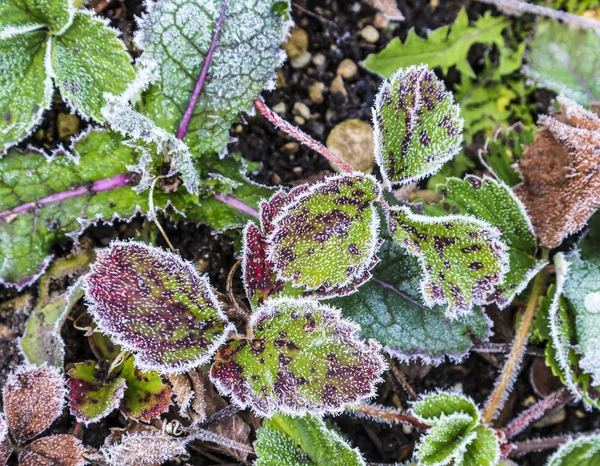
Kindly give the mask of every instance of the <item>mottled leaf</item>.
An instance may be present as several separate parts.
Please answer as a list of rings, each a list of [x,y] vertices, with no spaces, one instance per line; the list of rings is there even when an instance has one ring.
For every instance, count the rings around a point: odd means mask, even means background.
[[[0,6],[0,39],[47,27],[50,34],[62,34],[71,24],[73,18],[74,10],[71,0],[3,0]]]
[[[538,24],[532,41],[527,59],[528,65],[525,69],[527,74],[543,86],[579,103],[586,105],[600,100],[600,38],[596,32],[585,28],[576,28],[550,20],[544,20]]]
[[[4,39],[0,38],[0,152],[8,147],[17,143],[28,135],[40,121],[43,113],[50,105],[53,91],[51,77],[45,67],[45,63],[48,59],[49,49],[46,38],[46,33],[42,31],[29,32]]]
[[[600,205],[600,172],[596,169],[600,161],[600,117],[565,98],[558,97],[562,109],[555,117],[541,116],[537,124],[541,127],[536,134],[534,143],[526,147],[524,159],[518,164],[524,182],[515,188],[515,192],[525,205],[530,216],[535,230],[543,245],[550,247],[557,247],[565,237],[580,230]]]
[[[459,464],[459,460],[466,449],[468,444],[474,441],[477,435],[471,428],[472,424],[472,420],[470,416],[465,414],[454,414],[454,415],[442,418],[423,435],[415,453],[416,458],[418,458],[420,466],[443,466],[451,464]]]
[[[52,69],[55,82],[67,104],[85,117],[104,122],[101,110],[105,103],[104,93],[118,95],[123,93],[135,75],[130,58],[123,43],[117,38],[117,31],[108,27],[103,20],[95,18],[89,12],[76,12],[71,26],[64,34],[52,40]]]
[[[5,417],[11,433],[13,437],[18,443],[22,443],[35,437],[44,431],[61,415],[64,404],[65,390],[62,378],[56,369],[44,365],[38,368],[29,366],[21,366],[13,373],[9,375],[3,390],[3,400]]]
[[[412,66],[406,69],[400,69],[387,81],[382,85],[376,99],[373,114],[376,162],[380,165],[385,184],[389,188],[397,184],[407,184],[433,174],[459,152],[462,140],[463,121],[460,117],[460,109],[454,102],[452,93],[446,91],[444,83],[440,80],[425,66]]]
[[[253,101],[263,89],[273,87],[274,70],[282,63],[284,55],[279,46],[285,39],[290,22],[288,14],[289,2],[280,0],[236,0],[226,3],[226,12],[202,92],[193,113],[188,133],[184,140],[195,155],[213,152],[222,153],[229,141],[229,128],[241,112],[250,110]],[[158,125],[172,134],[176,133],[208,54],[224,2],[220,0],[170,0],[149,3],[140,23],[140,29],[136,37],[136,45],[144,52],[140,60],[142,64],[156,64],[152,85],[144,95],[139,106],[140,112],[149,117]]]
[[[144,422],[148,422],[158,417],[169,409],[172,394],[168,384],[164,383],[161,377],[155,371],[143,372],[134,367],[133,358],[129,358],[124,364],[119,376],[125,378],[127,387],[121,405],[121,411],[126,418],[133,419]]]
[[[308,299],[279,298],[267,301],[253,313],[251,320],[252,336],[231,340],[219,350],[211,370],[211,378],[221,393],[232,397],[235,403],[243,407],[249,406],[257,413],[266,416],[279,412],[295,414],[327,412],[338,412],[347,405],[371,397],[385,365],[379,352],[380,346],[374,341],[362,342],[356,335],[358,326],[340,319],[339,310]]]
[[[478,409],[472,399],[459,393],[439,391],[422,396],[418,401],[414,403],[411,409],[412,414],[424,423],[433,425],[437,423],[443,418],[456,413],[465,414],[471,417],[472,428],[479,422],[479,414]]]
[[[596,466],[600,461],[600,435],[595,434],[583,435],[570,440],[561,446],[548,460],[545,466]]]
[[[501,232],[486,222],[468,216],[454,215],[439,217],[430,217],[413,213],[408,207],[393,207],[388,214],[388,226],[394,240],[402,244],[411,253],[419,258],[424,274],[421,289],[425,303],[431,307],[436,304],[448,303],[447,315],[452,318],[470,312],[473,305],[486,304],[488,295],[494,292],[494,287],[503,282],[507,260],[506,247],[500,240]]]
[[[300,464],[310,466],[360,466],[366,465],[358,449],[354,449],[332,429],[327,426],[324,421],[311,415],[306,415],[302,417],[293,417],[278,414],[263,422],[263,427],[257,431],[257,440],[254,446],[258,457],[255,466],[275,466]]]
[[[374,338],[392,355],[402,361],[408,362],[417,358],[431,364],[440,364],[446,356],[453,360],[460,360],[467,354],[474,341],[486,341],[490,335],[491,322],[481,310],[477,310],[470,314],[455,320],[448,319],[444,314],[444,308],[437,306],[431,309],[423,306],[420,290],[422,272],[417,258],[407,254],[402,246],[388,238],[377,254],[382,260],[373,270],[373,279],[361,286],[359,291],[349,296],[333,300],[331,303],[343,310],[343,315],[361,326],[361,335],[366,338]]]
[[[301,287],[309,290],[326,289],[340,289],[362,279],[373,265],[378,244],[379,216],[373,203],[379,195],[379,188],[375,179],[367,175],[338,175],[301,191],[296,191],[288,196],[288,203],[281,207],[272,221],[272,230],[267,237],[267,259],[272,263],[278,279],[291,282],[294,287]]]
[[[445,75],[453,65],[468,77],[475,78],[475,74],[471,67],[467,58],[472,45],[476,43],[485,44],[495,44],[499,49],[505,46],[502,31],[509,26],[510,22],[502,16],[492,16],[491,12],[487,12],[476,21],[473,26],[469,26],[469,20],[466,10],[462,8],[453,25],[441,27],[428,33],[428,38],[419,37],[414,29],[410,30],[404,44],[398,38],[394,38],[381,52],[369,55],[365,61],[367,69],[388,79],[398,68],[424,64],[432,68],[440,67]]]
[[[89,311],[101,331],[110,336],[111,340],[134,354],[136,367],[146,371],[156,370],[162,373],[183,373],[206,362],[223,342],[232,327],[227,320],[206,276],[201,276],[194,265],[169,252],[142,243],[115,241],[108,248],[97,252],[97,260],[84,281],[85,295]]]
[[[126,380],[121,376],[109,381],[105,381],[107,366],[102,371],[93,360],[76,364],[68,373],[67,386],[70,411],[77,421],[87,425],[99,421],[119,406],[124,394],[126,386]]]
[[[457,214],[468,215],[482,220],[499,229],[508,252],[508,267],[503,282],[495,286],[495,291],[487,297],[489,303],[496,302],[501,309],[511,303],[515,296],[521,293],[530,281],[546,263],[536,258],[538,244],[529,218],[524,206],[507,185],[486,177],[482,179],[468,174],[464,179],[450,178],[445,183],[437,186],[437,191],[445,197],[438,205],[432,206],[423,205],[423,209],[429,214],[438,215]]]
[[[83,456],[87,449],[78,438],[72,435],[63,434],[45,437],[35,440],[26,446],[24,450],[19,455],[19,466],[83,466],[89,463]]]

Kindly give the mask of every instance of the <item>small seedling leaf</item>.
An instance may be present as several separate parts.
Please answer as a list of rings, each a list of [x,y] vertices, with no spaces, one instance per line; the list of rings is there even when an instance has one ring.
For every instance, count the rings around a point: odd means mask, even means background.
[[[122,377],[117,377],[110,381],[99,380],[98,376],[103,372],[97,368],[96,362],[91,361],[76,364],[68,373],[69,377],[67,381],[69,406],[72,415],[76,418],[77,422],[81,422],[87,425],[99,421],[119,406],[124,394],[126,386],[126,380]],[[106,367],[103,375],[106,376]]]
[[[134,353],[136,367],[145,371],[155,370],[165,374],[185,372],[206,362],[226,338],[231,326],[226,318],[206,276],[201,276],[194,265],[169,252],[142,243],[115,241],[108,248],[97,252],[97,260],[84,281],[85,295],[89,310],[100,330],[110,336],[113,342]]]
[[[501,232],[486,222],[465,215],[453,215],[442,217],[430,217],[413,213],[408,207],[393,207],[388,214],[388,226],[393,238],[420,259],[424,275],[421,285],[421,290],[426,304],[431,307],[436,304],[448,303],[447,316],[454,318],[458,314],[465,314],[470,312],[473,306],[485,304],[497,285],[502,283],[506,270],[507,257],[506,247],[500,240]]]
[[[0,6],[0,40],[18,34],[24,34],[28,32],[46,27],[51,34],[59,35],[68,29],[72,22],[74,10],[71,0],[3,0]]]
[[[0,152],[24,139],[39,123],[44,112],[50,106],[53,92],[52,79],[46,68],[46,64],[50,50],[45,31],[34,31],[0,40]]]
[[[83,116],[101,122],[105,121],[100,111],[106,103],[104,93],[119,95],[125,91],[129,83],[133,81],[135,73],[130,63],[131,59],[126,50],[124,44],[117,38],[117,31],[107,27],[104,21],[93,17],[91,13],[77,12],[74,17],[72,26],[62,35],[52,40],[52,69],[54,80],[67,104]]]
[[[460,116],[460,107],[454,103],[453,94],[446,90],[443,82],[436,77],[434,73],[425,66],[400,69],[387,81],[383,84],[377,96],[373,111],[373,115],[376,161],[380,166],[385,185],[389,188],[399,184],[407,184],[434,174],[449,160],[459,152],[462,140],[463,121]]]
[[[300,417],[294,417],[278,414],[263,422],[263,426],[257,432],[257,440],[254,445],[258,458],[255,466],[275,466],[300,464],[310,466],[324,465],[337,466],[363,466],[365,463],[358,449],[354,449],[321,419],[311,415],[307,415]]]
[[[45,365],[38,368],[30,366],[20,366],[14,373],[10,374],[4,387],[3,394],[4,411],[6,420],[13,438],[19,443],[28,441],[44,431],[61,415],[64,405],[64,400],[66,392],[62,378],[56,369],[49,366]]]
[[[475,427],[479,421],[479,411],[473,400],[466,396],[455,392],[448,392],[440,391],[422,396],[418,401],[414,403],[411,410],[413,415],[426,424],[435,425],[444,418],[456,414],[463,414],[471,417],[472,427]]]
[[[462,458],[456,462],[456,466],[495,466],[499,464],[501,451],[498,437],[492,429],[482,425],[479,425],[472,431],[477,435],[467,446]]]
[[[600,435],[595,434],[578,437],[567,442],[560,447],[548,460],[545,466],[593,466],[600,462]]]
[[[381,347],[374,341],[364,342],[357,337],[358,326],[341,319],[338,310],[309,299],[278,298],[267,301],[253,313],[251,320],[253,336],[231,340],[219,350],[211,370],[211,378],[221,393],[230,396],[240,406],[249,406],[260,415],[269,416],[275,412],[295,414],[330,412],[340,412],[345,406],[371,397],[385,365],[379,351]]]
[[[420,466],[445,466],[451,464],[453,461],[457,463],[464,453],[468,444],[474,441],[477,435],[472,429],[472,419],[470,415],[464,414],[456,414],[442,418],[423,435],[414,455],[418,458]]]
[[[34,441],[27,445],[23,451],[19,454],[19,466],[51,466],[55,465],[66,466],[83,466],[89,463],[84,456],[86,448],[78,438],[72,435],[64,434],[42,437]]]

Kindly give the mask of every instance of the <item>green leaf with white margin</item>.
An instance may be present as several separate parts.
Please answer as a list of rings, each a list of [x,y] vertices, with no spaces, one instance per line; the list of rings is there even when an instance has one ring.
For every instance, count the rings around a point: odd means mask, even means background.
[[[471,427],[475,427],[479,421],[479,410],[471,398],[456,392],[451,392],[439,391],[421,396],[413,405],[411,409],[411,413],[422,422],[426,424],[434,425],[438,423],[444,418],[458,413],[470,416],[471,420]]]
[[[229,129],[240,113],[251,110],[253,101],[263,89],[274,87],[274,70],[282,64],[284,57],[280,44],[285,40],[289,26],[289,2],[280,0],[231,0],[226,6],[226,13],[205,83],[191,120],[188,134],[184,140],[194,155],[213,152],[222,154],[230,140]],[[142,97],[138,110],[170,133],[175,135],[209,51],[224,2],[220,0],[164,0],[159,2],[147,2],[147,12],[143,15],[135,41],[139,49],[144,51],[139,62],[146,65],[156,64],[152,85]]]
[[[68,373],[67,385],[68,389],[68,402],[71,414],[78,421],[86,425],[97,422],[105,417],[118,407],[124,395],[126,385],[126,381],[122,376],[106,382],[98,378],[101,371],[99,371],[94,361],[78,363]]]
[[[548,460],[545,466],[597,466],[600,462],[600,435],[596,434],[592,434],[578,437],[570,440],[559,448]]]
[[[477,436],[476,432],[472,431],[472,418],[466,414],[455,414],[440,419],[422,436],[415,453],[416,458],[418,458],[420,466],[446,466],[459,459],[465,451],[468,444],[472,442]]]
[[[477,435],[467,446],[461,458],[457,460],[455,466],[495,466],[499,463],[501,453],[499,439],[493,430],[483,425],[479,425],[472,431]]]
[[[4,39],[0,39],[0,153],[5,149],[17,143],[31,133],[41,119],[43,113],[50,105],[53,92],[52,80],[46,69],[46,65],[49,60],[50,49],[48,45],[46,31],[35,31],[25,34],[17,35]]]
[[[59,35],[65,32],[71,24],[73,18],[74,10],[71,0],[3,0],[0,4],[0,39],[47,27],[51,34]]]
[[[507,185],[487,177],[479,178],[471,174],[462,179],[454,178],[447,179],[445,184],[438,184],[436,190],[443,195],[444,199],[434,206],[423,205],[423,209],[426,213],[434,215],[460,214],[476,217],[501,230],[503,242],[507,245],[509,262],[503,283],[495,286],[495,290],[487,299],[487,303],[496,302],[501,309],[510,304],[515,297],[522,292],[533,277],[545,266],[546,262],[536,258],[538,245],[531,222],[523,205]]]
[[[365,462],[357,448],[353,448],[331,428],[327,426],[323,420],[311,415],[297,417],[277,414],[272,417],[263,421],[263,425],[257,432],[257,440],[254,445],[258,458],[255,465],[260,466],[302,465],[311,466],[364,466]]]
[[[461,148],[463,125],[459,107],[454,103],[453,94],[445,89],[444,83],[431,71],[425,66],[412,66],[406,69],[400,69],[387,81],[383,83],[376,98],[373,113],[375,148],[375,158],[380,167],[384,183],[390,190],[393,185],[412,183],[439,171],[444,164],[458,153]]]
[[[107,104],[103,93],[118,95],[123,93],[135,76],[130,57],[121,41],[117,38],[117,31],[108,27],[105,21],[94,17],[89,12],[77,12],[69,29],[62,35],[52,39],[52,65],[53,77],[65,101],[80,114],[86,118],[92,118],[100,123],[105,120],[100,110]]]
[[[252,336],[229,340],[217,353],[210,374],[212,381],[223,395],[230,396],[238,406],[252,408],[257,414],[267,417],[276,412],[295,414],[340,412],[347,406],[372,397],[375,388],[386,365],[380,353],[380,347],[373,339],[366,342],[358,337],[358,325],[342,320],[338,309],[321,304],[316,300],[296,298],[281,298],[268,300],[253,312],[250,323]]]
[[[508,258],[505,245],[500,241],[501,231],[486,222],[465,215],[454,215],[439,217],[430,217],[413,213],[407,206],[391,208],[388,213],[388,228],[395,241],[401,244],[412,254],[419,258],[424,274],[421,286],[421,290],[425,303],[430,307],[436,304],[448,303],[447,314],[450,318],[456,318],[457,314],[468,314],[474,305],[482,305],[487,302],[487,298],[504,279]]]
[[[581,104],[586,105],[600,100],[600,36],[594,31],[584,28],[573,28],[568,25],[559,23],[553,20],[543,20],[538,24],[534,37],[529,47],[528,64],[525,68],[525,73],[539,83],[538,84]]]
[[[385,350],[400,361],[408,362],[418,358],[428,364],[439,364],[447,357],[455,361],[464,358],[475,341],[484,342],[489,339],[491,332],[491,322],[482,310],[478,309],[466,316],[451,321],[444,314],[444,308],[437,306],[431,309],[424,306],[419,288],[422,277],[422,271],[417,258],[406,253],[403,247],[388,237],[378,252],[381,261],[372,271],[373,279],[362,285],[356,293],[329,302],[342,310],[345,317],[359,324],[361,328],[361,335],[366,338],[373,338],[383,345]]]

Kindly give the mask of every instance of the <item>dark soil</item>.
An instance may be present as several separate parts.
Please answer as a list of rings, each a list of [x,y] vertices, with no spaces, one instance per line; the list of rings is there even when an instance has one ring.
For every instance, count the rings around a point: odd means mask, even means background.
[[[358,75],[346,83],[347,97],[325,91],[323,104],[313,104],[308,97],[308,87],[316,81],[324,83],[327,89],[335,77],[338,65],[345,57],[359,63],[371,52],[379,50],[394,36],[405,37],[411,27],[423,36],[428,31],[453,22],[461,7],[467,7],[470,17],[475,18],[489,8],[466,0],[441,0],[437,8],[432,9],[428,0],[398,0],[398,4],[407,19],[392,30],[381,30],[378,44],[370,44],[360,39],[358,32],[366,25],[372,24],[375,11],[358,2],[346,0],[296,0],[300,8],[293,8],[294,21],[309,34],[309,53],[325,55],[325,65],[318,69],[313,64],[298,71],[286,63],[281,74],[281,83],[275,91],[264,95],[269,107],[284,102],[288,110],[285,117],[291,120],[294,102],[302,102],[309,106],[312,116],[302,128],[318,140],[325,141],[332,128],[340,122],[353,118],[370,121],[372,104],[380,83],[378,78],[359,67]],[[246,117],[247,124],[237,125],[231,132],[238,139],[230,148],[241,152],[245,158],[263,163],[255,177],[257,181],[268,185],[289,184],[330,171],[328,161],[304,147],[291,154],[281,148],[292,140],[276,130],[261,117]],[[417,364],[401,367],[415,391],[421,393],[437,389],[459,388],[482,405],[491,391],[504,356],[473,354],[461,364],[446,363],[434,368]],[[238,258],[239,235],[216,233],[204,226],[181,224],[166,226],[167,234],[184,258],[194,261],[201,271],[208,273],[212,283],[225,293],[227,274]],[[386,425],[346,415],[328,419],[364,453],[366,460],[375,463],[393,463],[409,460],[419,433],[407,427]],[[21,334],[36,293],[35,286],[20,293],[0,288],[0,384],[4,383],[7,374],[22,361],[15,344]],[[528,429],[516,440],[594,430],[600,427],[600,415],[587,413],[578,405],[567,405],[565,420],[540,429]],[[113,26],[121,30],[129,44],[134,29],[133,16],[142,13],[139,0],[92,0],[91,5],[99,13],[111,19]],[[530,381],[530,368],[536,356],[527,356],[521,374],[501,416],[500,426],[541,397],[535,394]],[[114,238],[138,238],[144,234],[144,221],[138,218],[129,223],[91,228],[82,240],[95,247],[105,246]],[[93,357],[83,334],[68,323],[62,333],[68,345],[67,362],[73,362]],[[407,407],[409,398],[396,379],[388,372],[385,381],[380,387],[377,402],[387,406]],[[124,420],[118,413],[83,430],[83,438],[88,445],[99,447],[112,427],[124,426]],[[56,116],[64,109],[59,105],[46,118],[46,126],[35,142],[51,149],[61,142],[56,128]],[[514,325],[510,312],[491,311],[496,331],[495,342],[509,343]],[[200,465],[233,463],[230,457],[214,452],[200,453],[194,449],[187,464]],[[543,464],[547,453],[538,453],[519,458],[519,464],[534,466]],[[535,95],[536,111],[546,111],[552,94],[541,92]],[[64,432],[73,431],[73,419],[65,415],[52,429]],[[474,70],[481,66],[483,50],[474,47],[469,58]],[[67,255],[70,244],[56,249],[57,256]],[[241,282],[236,278],[233,291],[241,293]],[[451,71],[445,79],[453,83],[457,78]],[[527,28],[527,18],[517,25]],[[468,153],[476,153],[476,146],[469,149]],[[74,317],[85,310],[77,308]],[[160,246],[167,245],[159,238]]]

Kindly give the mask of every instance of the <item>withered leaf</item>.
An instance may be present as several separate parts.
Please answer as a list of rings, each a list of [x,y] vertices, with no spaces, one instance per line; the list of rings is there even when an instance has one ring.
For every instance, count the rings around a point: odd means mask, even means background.
[[[34,441],[27,446],[19,455],[19,466],[52,466],[56,465],[65,466],[83,466],[89,462],[83,457],[86,449],[80,440],[73,435],[61,434],[41,438]]]
[[[565,237],[580,230],[600,205],[600,117],[589,111],[572,101],[563,97],[557,97],[562,110],[554,116],[542,116],[538,121],[539,130],[536,134],[534,143],[525,147],[524,158],[518,166],[524,182],[515,187],[515,193],[525,205],[530,216],[536,233],[543,245],[549,247],[557,247]]]

